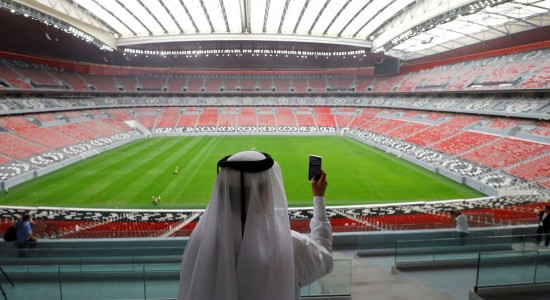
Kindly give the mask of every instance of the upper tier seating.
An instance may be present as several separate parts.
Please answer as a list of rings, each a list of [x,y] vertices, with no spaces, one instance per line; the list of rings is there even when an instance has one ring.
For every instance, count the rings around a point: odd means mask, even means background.
[[[15,89],[20,90],[28,90],[32,89],[32,86],[27,82],[22,79],[20,75],[16,73],[1,63],[0,64],[0,80],[8,84]]]
[[[221,84],[221,80],[215,79],[207,79],[209,78],[205,79],[205,91],[209,93],[215,93],[220,92]]]
[[[371,88],[371,86],[374,80],[374,78],[358,77],[357,78],[355,82],[356,83],[356,87],[355,91],[359,93],[370,91],[369,88]]]
[[[325,78],[319,79],[309,77],[311,78],[306,78],[307,86],[309,90],[307,91],[311,92],[320,93],[326,91],[326,86],[328,86],[327,80]]]
[[[533,60],[529,61],[522,61],[512,62],[506,61],[497,66],[494,70],[479,82],[485,85],[492,83],[500,84],[505,83],[509,83],[511,84],[517,81],[521,80],[521,77],[527,75],[526,73],[532,70],[542,63],[544,62],[540,60]]]
[[[207,79],[193,78],[188,78],[187,82],[185,83],[188,85],[184,86],[184,90],[186,87],[187,91],[188,92],[202,92],[202,89],[205,89],[205,80]]]
[[[224,90],[228,90],[233,91],[240,87],[238,80],[239,79],[223,79],[223,83],[222,85],[224,89]]]
[[[473,66],[462,70],[462,72],[458,72],[455,79],[447,88],[447,90],[467,90],[471,82],[477,77],[483,74],[487,71],[485,67]]]
[[[263,78],[257,80],[257,84],[260,91],[268,92],[272,92],[273,86],[273,80],[271,79],[263,79]]]
[[[167,79],[165,78],[153,78],[139,77],[138,75],[137,79],[138,83],[138,90],[145,91],[163,91],[167,90]]]
[[[550,62],[546,59],[545,63],[540,66],[534,73],[531,77],[521,83],[520,87],[526,89],[533,89],[548,88],[550,80]]]
[[[293,79],[295,78],[291,79],[291,84],[292,82],[291,88],[294,88],[294,91],[299,93],[303,93],[307,92],[307,82],[305,78],[303,79]]]
[[[394,91],[394,87],[398,85],[405,79],[406,75],[397,75],[395,76],[379,77],[375,78],[375,79],[372,84],[372,91],[377,92],[390,92]]]
[[[64,88],[61,82],[59,82],[56,78],[52,76],[44,70],[40,69],[23,68],[19,67],[11,66],[14,71],[22,76],[28,80],[24,80],[29,83],[35,88],[51,88],[55,89]]]
[[[255,79],[240,79],[239,81],[239,85],[241,88],[241,90],[246,90],[251,91],[249,90],[254,90],[258,87],[257,80]]]
[[[14,89],[19,90],[45,89],[73,91],[120,92],[149,92],[153,91],[178,93],[187,92],[197,92],[220,93],[226,91],[245,91],[249,93],[265,93],[274,91],[284,93],[293,91],[299,93],[336,93],[347,92],[352,93],[381,92],[456,91],[506,89],[542,89],[550,87],[550,48],[484,58],[435,67],[413,72],[387,76],[355,76],[346,72],[341,75],[333,74],[293,74],[283,75],[261,74],[256,75],[242,74],[173,74],[164,73],[160,75],[153,70],[143,69],[144,76],[126,75],[109,76],[59,71],[55,68],[19,60],[3,59],[0,65],[0,88],[4,90]]]
[[[277,92],[285,93],[290,91],[291,84],[290,79],[273,79],[273,83],[276,89],[276,93]]]
[[[114,77],[114,76],[93,75],[83,74],[79,75],[88,83],[98,92],[119,92],[119,83],[118,85]]]
[[[167,79],[168,91],[171,93],[180,93],[183,91],[183,87],[186,86],[186,79],[182,78],[171,78]]]
[[[327,78],[327,88],[334,90],[349,90],[353,88],[354,88],[354,82],[355,78]]]
[[[428,74],[422,73],[410,73],[404,80],[396,90],[398,92],[409,92],[414,91],[416,87],[420,82],[424,81],[427,75]]]
[[[419,81],[415,87],[415,91],[429,91],[444,90],[460,76],[464,71],[460,69],[461,70],[453,69],[448,70],[443,70],[431,71],[438,74],[435,77],[431,72],[427,74]]]
[[[137,91],[138,83],[138,79],[137,77],[133,75],[128,75],[130,76],[116,76],[115,79],[118,84],[124,88],[124,91],[131,92],[135,92]]]
[[[82,79],[78,73],[68,72],[49,72],[58,79],[62,81],[74,90],[77,91],[89,91],[88,83],[87,83]]]

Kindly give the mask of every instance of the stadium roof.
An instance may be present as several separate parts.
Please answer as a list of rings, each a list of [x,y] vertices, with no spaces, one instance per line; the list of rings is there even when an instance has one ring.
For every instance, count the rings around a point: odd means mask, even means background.
[[[120,50],[130,52],[158,45],[172,44],[170,52],[150,50],[149,54],[177,54],[178,47],[173,44],[205,42],[223,48],[235,41],[256,42],[271,45],[281,42],[286,45],[315,44],[324,44],[344,46],[351,50],[362,49],[362,51],[383,52],[387,55],[407,60],[439,53],[499,37],[537,28],[543,28],[550,25],[550,0],[12,0],[0,0],[1,6],[14,12],[31,15],[50,25],[59,26],[107,51]],[[188,50],[188,46],[180,46]]]

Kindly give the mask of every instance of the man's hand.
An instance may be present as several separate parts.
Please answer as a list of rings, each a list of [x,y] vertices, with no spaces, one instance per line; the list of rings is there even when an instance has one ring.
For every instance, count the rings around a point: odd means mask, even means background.
[[[318,180],[314,177],[310,180],[312,188],[313,196],[320,196],[324,197],[326,188],[328,184],[326,180],[326,174],[322,169],[321,171],[321,175],[319,179]]]

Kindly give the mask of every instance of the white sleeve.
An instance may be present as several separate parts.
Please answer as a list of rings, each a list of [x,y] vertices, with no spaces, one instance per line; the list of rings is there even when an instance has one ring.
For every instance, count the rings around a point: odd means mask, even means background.
[[[292,235],[294,255],[296,278],[300,287],[307,286],[320,278],[331,272],[333,267],[332,246],[332,227],[326,215],[326,211],[325,207],[324,198],[316,196],[314,199],[314,205],[313,218],[310,222],[310,236],[305,235],[292,231]]]

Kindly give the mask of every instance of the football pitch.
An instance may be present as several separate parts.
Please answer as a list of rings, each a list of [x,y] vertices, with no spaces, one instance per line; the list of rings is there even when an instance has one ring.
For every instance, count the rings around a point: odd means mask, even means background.
[[[309,153],[323,156],[323,168],[326,172],[329,184],[326,195],[327,205],[350,205],[473,198],[485,196],[479,192],[401,159],[351,139],[339,136],[202,136],[198,137],[161,137],[142,139],[92,157],[43,176],[10,188],[9,193],[0,195],[0,205],[113,208],[204,208],[208,203],[215,178],[217,161],[223,157],[241,151],[254,149],[268,153],[281,165],[289,206],[311,206],[311,189],[307,176]],[[161,195],[162,200],[158,207],[152,205],[152,196]],[[173,174],[177,165],[180,174]]]

